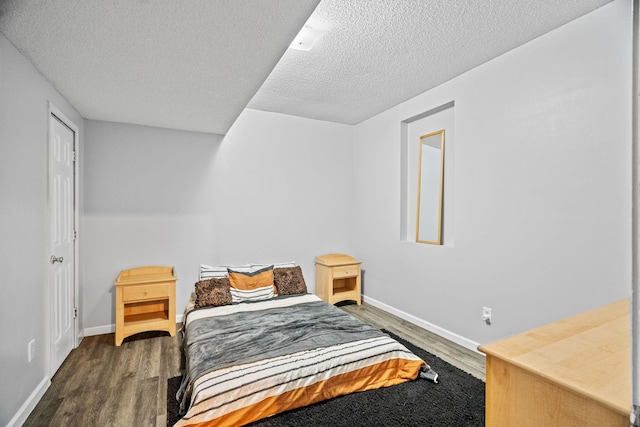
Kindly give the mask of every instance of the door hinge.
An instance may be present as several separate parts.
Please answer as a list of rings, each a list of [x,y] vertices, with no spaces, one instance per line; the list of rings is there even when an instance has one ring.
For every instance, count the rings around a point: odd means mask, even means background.
[[[75,230],[73,230],[73,240],[76,240],[77,238],[77,231]]]
[[[77,319],[78,315],[78,311],[77,307],[74,307],[73,312],[73,319]]]
[[[77,160],[77,152],[75,151],[73,151],[73,162],[76,162]]]

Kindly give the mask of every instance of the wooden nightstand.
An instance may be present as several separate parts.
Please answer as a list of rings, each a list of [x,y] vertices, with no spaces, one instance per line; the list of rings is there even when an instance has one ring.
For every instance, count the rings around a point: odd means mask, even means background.
[[[175,291],[176,279],[172,267],[152,266],[148,267],[142,267],[121,271],[115,283],[116,293],[116,320],[115,345],[120,346],[124,338],[145,331],[167,331],[171,336],[175,336],[176,328],[175,301]]]
[[[361,263],[354,258],[350,256],[342,254],[328,254],[316,257],[316,295],[331,304],[347,300],[354,300],[358,305],[361,304]]]

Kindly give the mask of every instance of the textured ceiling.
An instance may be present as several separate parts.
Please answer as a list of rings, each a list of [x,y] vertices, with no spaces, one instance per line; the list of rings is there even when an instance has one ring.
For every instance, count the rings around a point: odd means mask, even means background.
[[[247,107],[348,124],[355,124],[442,83],[605,4],[612,0],[540,0],[525,2],[509,0],[356,0],[322,0],[308,22],[309,27],[327,31],[310,52],[289,49]]]
[[[511,0],[323,0],[314,12],[318,0],[0,0],[0,30],[86,118],[225,134],[245,107],[349,124],[355,124],[412,97],[605,4],[612,0],[539,0],[524,3]],[[327,31],[310,52],[286,49],[312,12],[307,25]]]
[[[35,66],[85,118],[218,133],[226,132],[264,81],[316,6],[319,0],[54,0],[0,0],[0,30]]]

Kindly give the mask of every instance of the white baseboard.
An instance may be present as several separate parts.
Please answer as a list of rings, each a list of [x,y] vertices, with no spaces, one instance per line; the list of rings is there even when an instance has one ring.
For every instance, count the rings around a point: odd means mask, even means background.
[[[94,327],[85,328],[84,331],[83,336],[90,336],[107,334],[115,332],[115,324],[109,324],[111,325],[106,325]],[[176,315],[176,323],[181,323],[183,318],[183,314],[178,314],[180,315]]]
[[[362,295],[362,299],[371,305],[381,309],[414,324],[448,340],[462,346],[479,354],[483,354],[477,350],[479,343],[471,340],[445,329],[405,312],[390,306],[366,295]]]
[[[92,327],[86,327],[84,330],[84,336],[91,336],[107,334],[116,332],[115,331],[115,324],[109,324],[111,325],[107,325]]]
[[[23,404],[13,418],[8,422],[7,427],[19,426],[23,425],[31,412],[43,396],[51,383],[49,377],[46,375]]]
[[[76,344],[74,348],[76,348],[79,346],[85,335],[85,334],[84,330],[81,330],[76,338]]]

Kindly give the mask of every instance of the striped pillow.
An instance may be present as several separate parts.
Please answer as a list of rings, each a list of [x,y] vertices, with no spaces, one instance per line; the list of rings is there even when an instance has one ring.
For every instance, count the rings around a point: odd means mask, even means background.
[[[274,263],[264,264],[260,264],[252,263],[250,266],[255,268],[260,267],[260,268],[265,267],[272,265],[274,269],[274,270],[280,268],[287,268],[294,267],[296,266],[295,261],[290,261],[286,262]]]
[[[274,294],[273,264],[266,267],[255,269],[248,269],[242,268],[243,271],[239,271],[229,268],[227,269],[231,288],[230,287],[233,303],[249,301],[259,301],[273,298]]]
[[[205,280],[213,278],[221,278],[228,277],[227,269],[231,268],[235,270],[242,270],[250,268],[249,264],[242,266],[210,266],[201,264],[200,269],[199,280]]]

